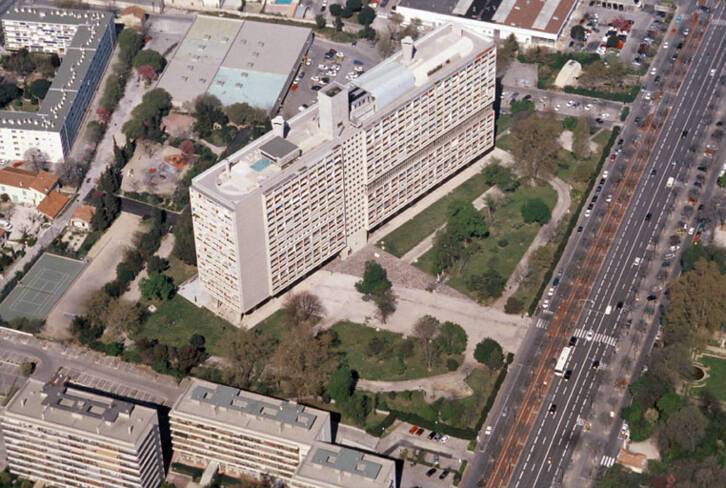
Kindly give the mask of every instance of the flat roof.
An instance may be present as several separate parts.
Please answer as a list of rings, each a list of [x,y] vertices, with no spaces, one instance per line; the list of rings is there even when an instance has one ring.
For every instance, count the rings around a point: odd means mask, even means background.
[[[299,148],[302,154],[283,170],[279,166],[272,164],[264,166],[259,164],[262,157],[262,147],[278,136],[270,131],[195,178],[193,182],[193,187],[231,209],[246,195],[256,190],[269,187],[305,165],[318,163],[322,155],[329,151],[335,142],[346,138],[361,127],[371,125],[457,69],[487,48],[494,49],[491,40],[473,31],[446,24],[416,41],[414,59],[407,63],[400,51],[369,70],[357,79],[340,88],[348,91],[349,99],[361,101],[363,106],[371,109],[364,113],[351,108],[351,120],[344,122],[343,130],[335,141],[329,139],[319,127],[319,112],[317,102],[287,121],[287,133],[285,139]],[[330,96],[329,89],[320,91],[321,96]]]
[[[0,111],[0,127],[34,130],[60,130],[79,90],[84,83],[96,49],[107,29],[113,27],[114,14],[106,11],[65,9],[38,7],[16,7],[8,10],[2,17],[2,21],[15,22],[24,22],[44,24],[60,24],[77,26],[76,31],[57,71],[46,96],[42,101],[37,112],[9,111]]]
[[[374,455],[361,451],[343,446],[318,442],[314,445],[301,465],[293,479],[314,480],[333,486],[363,488],[388,487],[387,481],[395,478],[395,460]]]
[[[101,395],[73,388],[64,384],[43,383],[31,378],[25,384],[12,398],[6,408],[6,414],[32,420],[36,425],[40,423],[83,433],[92,437],[106,438],[123,443],[135,445],[146,436],[148,425],[158,423],[158,418],[155,410]]]
[[[399,6],[442,14],[484,21],[508,26],[557,34],[562,30],[578,0],[400,0]]]
[[[193,378],[186,390],[174,406],[171,415],[186,415],[221,424],[233,430],[255,432],[280,439],[309,444],[314,442],[325,425],[330,423],[330,413],[285,400],[280,400],[250,392]]]
[[[303,50],[312,34],[311,29],[287,25],[204,16],[197,16],[161,77],[158,86],[167,90],[178,104],[193,101],[198,95],[208,92],[216,96],[226,105],[242,102],[267,110],[271,109],[284,88],[290,74],[296,67]]]

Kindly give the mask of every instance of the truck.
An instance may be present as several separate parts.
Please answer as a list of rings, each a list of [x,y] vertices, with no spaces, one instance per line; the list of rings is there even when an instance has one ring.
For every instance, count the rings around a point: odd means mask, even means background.
[[[666,183],[666,187],[668,188],[672,188],[674,186],[675,178],[673,177],[669,177]]]

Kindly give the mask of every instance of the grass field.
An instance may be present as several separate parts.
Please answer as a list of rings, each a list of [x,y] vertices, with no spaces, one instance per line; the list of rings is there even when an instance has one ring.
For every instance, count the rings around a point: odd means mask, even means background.
[[[473,275],[481,274],[486,270],[493,267],[506,279],[510,275],[538,232],[540,225],[535,223],[524,224],[520,210],[523,203],[530,198],[541,198],[550,209],[554,208],[557,196],[555,191],[549,186],[527,187],[523,186],[513,193],[507,194],[494,213],[491,219],[487,219],[490,233],[489,237],[477,241],[480,247],[479,251],[467,262],[462,271],[451,273],[447,284],[470,296],[476,297],[466,286],[467,278]],[[417,261],[416,266],[430,274],[434,274],[434,253],[430,250]],[[506,247],[499,246],[502,240],[506,241]]]
[[[338,342],[335,350],[345,356],[351,369],[356,370],[361,378],[372,380],[405,380],[419,378],[446,373],[446,360],[449,356],[443,355],[436,361],[431,371],[427,371],[423,350],[419,342],[414,339],[404,339],[402,335],[383,330],[379,331],[366,326],[349,322],[341,322],[330,328],[337,334]],[[379,355],[371,355],[368,350],[368,345],[375,336],[385,342],[384,350]],[[405,341],[413,341],[413,354],[409,357],[400,357],[399,352]],[[461,364],[463,357],[460,355],[453,357]]]
[[[385,247],[386,251],[398,257],[402,256],[447,222],[447,211],[450,203],[456,200],[472,202],[490,187],[485,182],[481,173],[477,173],[446,195],[431,205],[416,216],[399,227],[378,243],[378,247]]]
[[[703,364],[709,368],[709,375],[705,387],[712,392],[722,401],[726,401],[726,360],[711,356],[703,356],[700,360]]]
[[[278,342],[282,339],[288,327],[285,320],[285,310],[279,309],[267,318],[255,325],[252,330],[264,336],[266,336]]]
[[[431,404],[425,401],[423,393],[418,391],[408,391],[391,394],[380,394],[387,407],[396,410],[415,414],[430,421],[442,421],[448,425],[459,428],[471,428],[475,426],[496,382],[498,371],[491,371],[484,367],[473,370],[465,381],[473,389],[473,394],[465,398],[454,400],[441,399]]]
[[[197,271],[196,267],[185,263],[180,260],[173,254],[169,256],[169,267],[165,272],[166,275],[170,276],[176,285],[178,286],[188,279],[195,275]]]
[[[213,355],[219,354],[226,337],[237,330],[234,326],[205,309],[197,307],[179,295],[175,295],[171,300],[161,302],[157,306],[157,311],[149,316],[143,324],[139,336],[151,339],[157,339],[164,344],[179,346],[186,344],[194,333],[205,336],[207,351]]]

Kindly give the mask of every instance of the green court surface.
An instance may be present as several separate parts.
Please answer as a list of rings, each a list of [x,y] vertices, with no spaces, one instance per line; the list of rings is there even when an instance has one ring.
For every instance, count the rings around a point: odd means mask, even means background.
[[[35,319],[45,319],[54,305],[62,296],[86,265],[84,262],[52,254],[44,253],[36,262],[0,305],[0,316],[5,320],[10,320],[20,317]]]

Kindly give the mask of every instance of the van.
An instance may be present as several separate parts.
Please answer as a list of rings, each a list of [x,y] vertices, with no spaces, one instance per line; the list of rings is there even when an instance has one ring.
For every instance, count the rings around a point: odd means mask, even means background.
[[[674,184],[675,180],[675,178],[673,177],[669,177],[666,183],[666,187],[668,188],[672,188]]]

